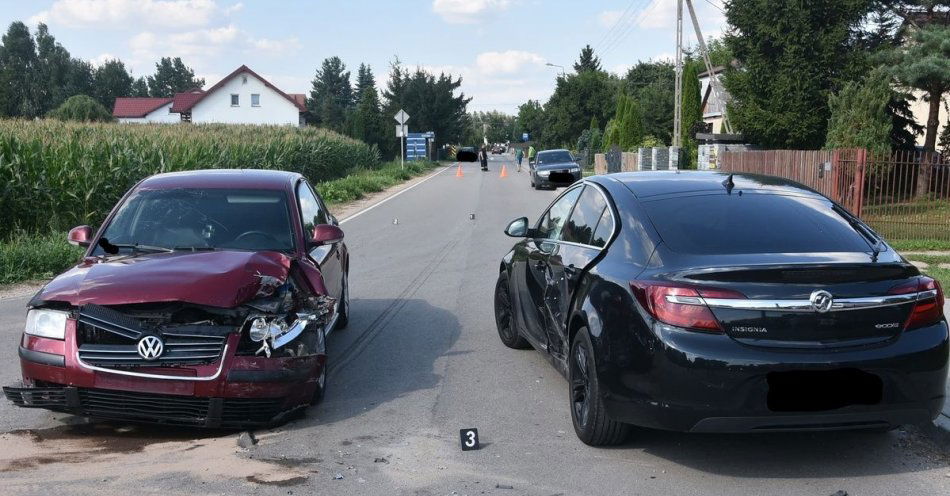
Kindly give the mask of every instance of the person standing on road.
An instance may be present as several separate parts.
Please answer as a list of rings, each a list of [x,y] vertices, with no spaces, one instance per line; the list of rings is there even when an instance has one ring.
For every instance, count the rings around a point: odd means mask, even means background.
[[[529,145],[528,152],[528,154],[529,166],[533,166],[534,163],[536,158],[536,151],[533,145]]]
[[[482,170],[487,171],[488,169],[488,159],[487,152],[488,154],[487,145],[483,145],[480,150],[480,156],[481,166]]]
[[[517,172],[521,172],[522,170],[522,162],[524,155],[522,148],[518,148],[515,153],[515,157],[517,162]]]

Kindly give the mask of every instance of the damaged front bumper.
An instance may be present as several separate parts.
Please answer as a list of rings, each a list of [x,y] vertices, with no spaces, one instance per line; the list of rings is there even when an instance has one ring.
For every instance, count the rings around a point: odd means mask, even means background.
[[[17,406],[44,409],[103,419],[210,427],[238,428],[278,424],[296,411],[309,406],[324,385],[326,358],[325,352],[300,356],[259,356],[238,354],[240,333],[231,333],[224,337],[219,357],[214,362],[172,367],[156,365],[115,368],[94,365],[82,360],[77,340],[77,319],[68,319],[64,340],[49,339],[25,334],[19,351],[23,380],[21,384],[3,388],[5,396]]]

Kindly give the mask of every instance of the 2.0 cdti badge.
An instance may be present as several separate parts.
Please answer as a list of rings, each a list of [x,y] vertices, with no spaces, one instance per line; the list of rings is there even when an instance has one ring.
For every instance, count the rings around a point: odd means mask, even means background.
[[[942,409],[948,365],[948,325],[943,313],[944,296],[938,282],[919,273],[866,225],[826,197],[794,182],[765,176],[696,172],[641,172],[591,177],[561,193],[532,228],[526,217],[512,221],[505,233],[521,239],[503,259],[495,291],[496,322],[501,341],[510,348],[537,348],[568,378],[571,416],[578,438],[590,445],[622,443],[632,425],[663,429],[702,432],[855,429],[887,430],[901,424],[930,422]]]
[[[3,388],[7,398],[22,407],[37,407],[101,418],[207,426],[246,426],[271,424],[321,399],[325,387],[326,333],[346,325],[348,255],[338,223],[303,177],[294,173],[254,170],[217,170],[155,175],[144,180],[127,192],[95,236],[87,225],[72,229],[68,241],[88,248],[79,264],[48,283],[30,302],[26,326],[19,349],[24,384]]]

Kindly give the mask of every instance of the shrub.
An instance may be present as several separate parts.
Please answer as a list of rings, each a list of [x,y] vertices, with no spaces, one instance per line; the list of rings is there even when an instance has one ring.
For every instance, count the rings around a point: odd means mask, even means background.
[[[67,121],[94,122],[110,122],[114,120],[111,112],[93,98],[85,95],[76,95],[69,98],[65,101],[57,108],[49,112],[49,116],[56,119]]]

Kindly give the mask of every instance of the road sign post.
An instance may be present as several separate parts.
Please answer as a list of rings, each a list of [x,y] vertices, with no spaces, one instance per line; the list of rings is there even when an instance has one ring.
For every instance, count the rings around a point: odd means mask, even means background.
[[[404,142],[403,137],[407,134],[407,130],[405,124],[409,120],[409,116],[402,108],[395,114],[394,118],[399,125],[397,128],[397,136],[400,141],[400,157],[401,167],[404,168],[404,158],[405,154],[404,147]]]

